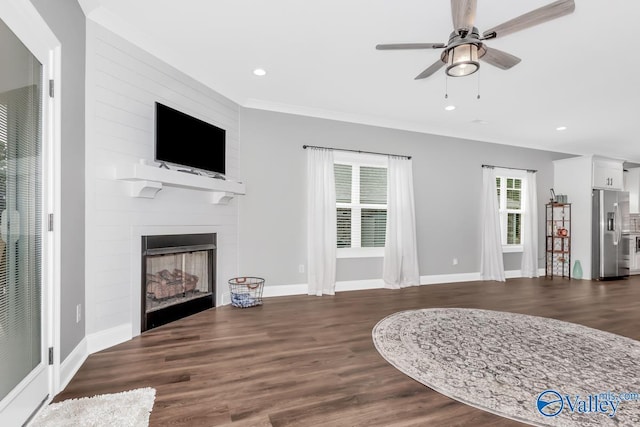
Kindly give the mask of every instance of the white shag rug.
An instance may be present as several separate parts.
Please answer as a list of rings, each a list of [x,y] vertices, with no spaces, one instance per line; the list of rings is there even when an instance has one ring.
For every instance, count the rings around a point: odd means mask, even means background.
[[[31,427],[148,427],[149,419],[155,398],[155,388],[141,388],[119,393],[99,395],[75,399],[70,399],[60,402],[51,404],[44,408],[28,426]]]

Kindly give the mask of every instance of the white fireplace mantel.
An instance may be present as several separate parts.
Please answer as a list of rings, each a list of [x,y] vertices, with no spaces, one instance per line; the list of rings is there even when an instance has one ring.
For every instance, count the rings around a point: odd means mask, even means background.
[[[234,196],[245,194],[245,183],[219,179],[183,172],[161,168],[142,163],[118,164],[115,173],[115,179],[128,181],[130,197],[143,198],[154,198],[164,185],[173,187],[186,188],[211,192],[211,204],[227,204]]]

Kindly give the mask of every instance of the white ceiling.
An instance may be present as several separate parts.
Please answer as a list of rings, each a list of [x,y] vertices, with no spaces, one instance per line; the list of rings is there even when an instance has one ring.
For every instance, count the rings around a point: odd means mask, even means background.
[[[463,78],[445,78],[444,68],[424,81],[413,78],[439,58],[440,50],[377,51],[374,46],[380,43],[447,42],[452,26],[449,0],[327,0],[319,1],[283,0],[78,0],[88,18],[92,19],[241,105],[245,106],[479,140],[579,154],[599,154],[639,163],[640,85],[636,74],[640,69],[640,49],[633,44],[640,14],[640,0],[576,0],[575,13],[490,41],[486,44],[520,57],[522,62],[506,72],[483,62],[479,73]],[[475,25],[481,31],[549,3],[553,0],[478,0]],[[251,73],[257,66],[266,69],[268,74],[260,79]],[[451,112],[443,110],[448,103],[458,108]],[[567,131],[555,131],[560,126],[567,126]]]

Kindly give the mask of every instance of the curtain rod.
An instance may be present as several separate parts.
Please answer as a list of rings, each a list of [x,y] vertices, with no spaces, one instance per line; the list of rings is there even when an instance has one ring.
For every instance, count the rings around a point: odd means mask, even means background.
[[[409,159],[413,158],[411,156],[382,153],[376,152],[366,151],[347,149],[337,148],[325,147],[309,145],[303,145],[303,149],[310,148],[318,148],[339,151],[353,152],[365,154],[373,154],[377,155],[390,156],[403,157]]]
[[[489,165],[483,164],[482,167],[485,168],[499,168],[517,170],[523,170],[529,172],[537,173],[537,170],[520,168],[507,167],[501,166]]]

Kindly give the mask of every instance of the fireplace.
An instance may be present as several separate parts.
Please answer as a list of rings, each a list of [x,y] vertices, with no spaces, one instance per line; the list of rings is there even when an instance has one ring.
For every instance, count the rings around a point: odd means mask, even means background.
[[[216,233],[210,234],[191,234],[142,236],[142,260],[141,331],[145,331],[210,308],[215,307],[216,273]]]

